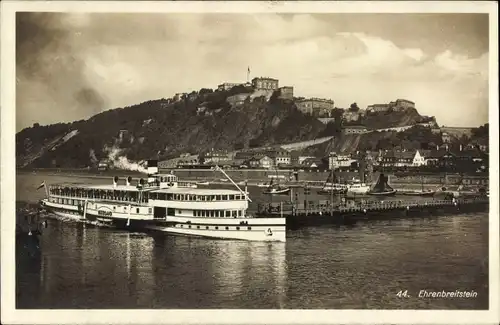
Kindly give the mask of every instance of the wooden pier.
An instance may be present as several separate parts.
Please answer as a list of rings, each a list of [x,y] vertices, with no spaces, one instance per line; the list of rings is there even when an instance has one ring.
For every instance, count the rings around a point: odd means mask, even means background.
[[[402,200],[368,201],[363,200],[332,204],[328,200],[320,201],[305,201],[301,203],[284,202],[259,205],[257,215],[258,217],[263,216],[283,217],[287,218],[287,227],[294,229],[300,227],[331,224],[352,224],[361,220],[366,220],[397,219],[411,217],[421,217],[474,212],[487,212],[489,207],[489,197],[475,197],[471,198],[436,200],[422,200],[414,201]]]

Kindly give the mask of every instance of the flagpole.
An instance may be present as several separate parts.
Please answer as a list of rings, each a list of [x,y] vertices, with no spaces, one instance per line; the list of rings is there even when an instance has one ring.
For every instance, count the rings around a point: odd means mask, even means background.
[[[47,199],[49,198],[48,188],[47,188],[45,180],[44,179],[43,183]]]

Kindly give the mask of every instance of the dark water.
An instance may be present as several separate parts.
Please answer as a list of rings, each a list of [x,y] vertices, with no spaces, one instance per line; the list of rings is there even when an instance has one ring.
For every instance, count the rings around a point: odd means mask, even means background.
[[[436,309],[488,309],[488,215],[480,214],[366,223],[347,228],[321,227],[290,231],[286,243],[260,243],[199,239],[164,235],[154,236],[125,232],[60,220],[50,220],[42,238],[42,255],[39,261],[17,263],[17,308],[316,308],[339,309],[368,308],[399,309],[429,308]],[[44,179],[48,181],[64,181],[63,177],[24,174],[17,177],[16,191],[18,201],[35,200],[43,196],[43,189],[34,195],[34,189]],[[472,290],[478,293],[476,298],[417,298],[419,290],[436,291]],[[395,295],[401,290],[407,290],[410,297],[401,299]]]

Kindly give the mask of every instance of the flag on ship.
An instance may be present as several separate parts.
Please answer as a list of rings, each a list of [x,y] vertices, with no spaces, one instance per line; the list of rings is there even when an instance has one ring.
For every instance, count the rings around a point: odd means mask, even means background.
[[[37,190],[45,186],[45,181],[43,181],[41,185],[38,187],[37,186]]]

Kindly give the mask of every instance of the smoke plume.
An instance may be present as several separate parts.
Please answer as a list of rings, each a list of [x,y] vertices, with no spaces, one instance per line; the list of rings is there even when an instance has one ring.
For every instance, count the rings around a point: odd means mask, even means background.
[[[134,162],[129,161],[127,157],[122,154],[122,150],[115,145],[110,147],[106,146],[103,151],[106,152],[109,163],[115,168],[133,171],[137,171],[143,173],[147,173],[147,169],[143,167],[140,163]]]

